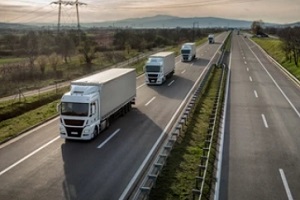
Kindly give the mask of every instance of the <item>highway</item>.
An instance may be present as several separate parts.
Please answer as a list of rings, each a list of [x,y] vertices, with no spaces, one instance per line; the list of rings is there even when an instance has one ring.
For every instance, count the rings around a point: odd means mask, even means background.
[[[222,33],[216,39],[216,43],[210,45],[206,43],[197,49],[197,60],[190,63],[181,63],[179,57],[176,58],[176,65],[175,74],[163,86],[145,86],[143,76],[137,77],[137,102],[132,111],[114,122],[107,130],[103,132],[95,139],[89,142],[75,141],[66,141],[59,138],[58,117],[26,133],[19,137],[0,146],[0,199],[20,199],[24,200],[57,199],[108,199],[112,200],[120,198],[126,191],[127,186],[136,176],[145,159],[164,130],[179,106],[205,68],[212,63],[211,60],[217,52],[228,33]]]
[[[300,133],[299,129],[300,119],[300,86],[296,84],[285,75],[278,68],[254,43],[240,35],[233,34],[232,45],[232,52],[230,60],[231,74],[229,92],[228,107],[226,117],[222,168],[221,173],[221,181],[219,199],[242,200],[264,199],[281,200],[287,200],[300,199],[300,167]]]

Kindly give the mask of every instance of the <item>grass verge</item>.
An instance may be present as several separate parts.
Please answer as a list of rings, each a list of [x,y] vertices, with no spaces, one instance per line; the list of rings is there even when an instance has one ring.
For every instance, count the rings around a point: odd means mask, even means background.
[[[30,111],[17,117],[6,120],[0,122],[0,143],[4,142],[5,141],[18,135],[29,128],[38,124],[56,115],[57,114],[56,107],[57,104],[59,100],[52,102],[40,107]]]
[[[174,147],[165,167],[163,168],[162,172],[157,180],[155,187],[151,191],[149,198],[150,200],[158,199],[163,200],[188,199],[192,199],[192,189],[195,188],[195,177],[198,176],[198,167],[202,153],[202,148],[204,144],[205,136],[208,127],[210,115],[212,110],[214,101],[213,99],[216,95],[219,80],[222,74],[222,70],[219,68],[215,68],[205,88],[203,96],[198,101],[192,117],[188,123],[188,125]]]
[[[300,80],[300,66],[297,67],[294,63],[294,62],[287,59],[286,58],[284,51],[282,49],[283,42],[279,39],[269,38],[252,38],[252,40],[258,44],[260,46],[272,57],[285,68],[299,80]]]

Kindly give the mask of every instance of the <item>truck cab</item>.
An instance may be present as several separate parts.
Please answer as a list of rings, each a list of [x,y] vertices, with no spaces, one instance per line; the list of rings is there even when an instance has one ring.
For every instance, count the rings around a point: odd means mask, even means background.
[[[214,34],[209,34],[208,37],[209,44],[214,44],[215,42],[214,38]]]
[[[145,66],[145,72],[147,77],[146,79],[146,83],[149,84],[162,84],[165,80],[165,78],[163,70],[163,62],[162,58],[149,58]]]
[[[63,95],[59,108],[60,113],[61,117],[60,130],[60,136],[63,138],[89,140],[95,137],[98,133],[100,131],[98,126],[100,118],[99,109],[99,90],[97,86],[85,86],[71,85],[71,91]]]
[[[175,67],[175,57],[174,52],[159,52],[149,57],[144,67],[145,76],[145,80],[146,84],[150,85],[160,85],[164,83],[167,78],[173,75]]]
[[[191,60],[195,59],[196,55],[196,47],[195,43],[186,43],[182,45],[181,50],[181,54],[182,56],[181,60],[184,62],[189,61],[193,61]]]

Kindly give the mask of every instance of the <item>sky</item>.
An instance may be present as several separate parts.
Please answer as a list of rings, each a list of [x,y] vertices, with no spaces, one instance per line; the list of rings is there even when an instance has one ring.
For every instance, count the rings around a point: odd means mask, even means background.
[[[249,20],[247,21],[262,20],[265,22],[285,24],[283,23],[292,23],[300,21],[300,0],[162,0],[87,0],[79,0],[80,3],[87,4],[79,6],[80,23],[93,22],[116,21],[122,19],[148,17],[158,15],[168,15],[182,17],[218,17],[230,19]],[[0,22],[15,23],[57,23],[58,19],[58,4],[54,4],[60,0],[0,0]],[[63,5],[61,15],[61,23],[76,23],[76,11],[75,6]]]

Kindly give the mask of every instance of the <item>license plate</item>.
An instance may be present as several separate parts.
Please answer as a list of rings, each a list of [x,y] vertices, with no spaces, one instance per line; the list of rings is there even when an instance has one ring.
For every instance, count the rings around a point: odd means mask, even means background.
[[[78,132],[71,132],[72,135],[78,135]]]

